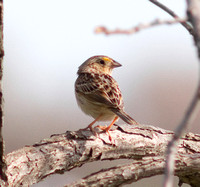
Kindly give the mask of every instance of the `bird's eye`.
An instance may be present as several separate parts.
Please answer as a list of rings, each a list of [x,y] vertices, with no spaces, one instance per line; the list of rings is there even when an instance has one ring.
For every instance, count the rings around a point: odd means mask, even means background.
[[[99,62],[101,65],[105,65],[105,61],[104,60],[100,60]]]

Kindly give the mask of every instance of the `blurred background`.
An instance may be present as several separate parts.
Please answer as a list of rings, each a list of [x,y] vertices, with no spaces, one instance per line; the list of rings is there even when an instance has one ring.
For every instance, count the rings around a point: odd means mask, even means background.
[[[77,106],[74,94],[74,84],[78,67],[82,63],[88,58],[94,55],[106,55],[111,57],[122,64],[122,68],[117,68],[113,73],[114,78],[118,81],[124,98],[126,112],[140,123],[152,125],[173,131],[180,121],[193,95],[197,85],[198,71],[198,62],[196,50],[193,40],[188,31],[179,24],[158,26],[145,30],[133,35],[112,35],[108,36],[95,34],[94,29],[101,24],[111,29],[119,28],[128,29],[140,23],[147,23],[159,18],[163,20],[168,20],[172,19],[168,14],[146,0],[135,1],[131,0],[103,0],[99,1],[89,0],[76,0],[72,1],[60,0],[56,1],[50,0],[5,0],[4,5],[4,45],[5,49],[4,72],[4,88],[5,112],[4,139],[6,143],[6,153],[34,143],[55,133],[63,133],[68,130],[76,130],[87,126],[93,119],[83,113]],[[91,173],[99,170],[103,167],[108,167],[128,161],[121,160],[113,162],[105,162],[91,163],[61,175],[52,176],[40,183],[33,186],[37,187],[61,186]],[[166,5],[172,9],[181,17],[185,17],[186,4],[184,0],[161,0]],[[162,175],[134,183],[136,187],[148,185],[149,187],[162,186]],[[200,133],[198,126],[200,115],[187,130],[194,133]],[[175,187],[178,181],[175,177]]]

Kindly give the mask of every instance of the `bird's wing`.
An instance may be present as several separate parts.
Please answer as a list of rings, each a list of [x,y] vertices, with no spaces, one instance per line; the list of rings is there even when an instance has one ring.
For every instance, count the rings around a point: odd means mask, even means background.
[[[127,114],[123,111],[124,106],[122,97],[121,92],[119,88],[117,83],[111,76],[103,74],[102,75],[96,74],[80,74],[75,84],[75,91],[83,96],[89,101],[101,106],[103,105],[108,108],[112,111],[128,124],[137,124],[137,122]]]
[[[76,79],[75,88],[76,92],[83,95],[89,100],[96,103],[97,104],[104,105],[109,108],[119,110],[123,109],[123,101],[122,97],[121,92],[116,81],[110,76],[105,74],[89,74],[85,73],[80,75],[79,76],[77,80]]]

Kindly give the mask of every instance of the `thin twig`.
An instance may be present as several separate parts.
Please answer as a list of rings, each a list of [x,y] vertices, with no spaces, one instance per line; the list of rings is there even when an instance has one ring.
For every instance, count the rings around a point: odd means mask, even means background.
[[[198,84],[199,86],[197,90],[196,91],[195,95],[192,100],[190,105],[187,110],[180,124],[175,131],[175,133],[172,139],[169,143],[167,149],[166,164],[164,182],[164,187],[172,187],[173,185],[173,175],[175,163],[175,156],[177,149],[177,145],[180,138],[185,130],[187,125],[192,123],[194,119],[194,118],[199,110],[200,104],[199,96],[200,90],[200,84]]]
[[[143,29],[149,28],[154,26],[166,24],[169,24],[182,23],[186,21],[186,19],[178,18],[177,19],[171,20],[161,20],[157,19],[149,23],[144,24],[140,24],[130,29],[125,30],[119,29],[113,30],[109,30],[105,27],[104,26],[100,26],[95,29],[95,32],[99,34],[99,33],[103,33],[107,35],[112,34],[131,34],[141,31]]]
[[[163,10],[176,19],[180,17],[173,11],[161,3],[156,0],[148,0]],[[180,22],[180,24],[182,24],[188,31],[191,35],[194,35],[194,31],[192,26],[185,21],[186,22]]]
[[[200,104],[200,67],[199,65],[199,70],[198,87],[192,100],[189,106],[183,119],[180,124],[177,128],[174,135],[173,139],[170,142],[167,149],[166,168],[165,176],[164,181],[164,187],[169,187],[173,186],[173,180],[174,164],[175,156],[177,148],[177,145],[180,137],[184,131],[187,125],[192,123],[194,118],[199,110]],[[188,16],[194,28],[194,35],[193,33],[195,43],[198,51],[199,60],[200,58],[200,1],[198,0],[187,0],[188,4],[188,6],[187,10]]]

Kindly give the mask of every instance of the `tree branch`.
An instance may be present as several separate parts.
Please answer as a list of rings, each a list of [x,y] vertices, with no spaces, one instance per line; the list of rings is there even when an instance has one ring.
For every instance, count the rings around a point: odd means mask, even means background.
[[[174,18],[176,19],[178,18],[179,20],[179,16],[173,11],[163,4],[159,2],[156,0],[148,0],[151,2],[155,5],[157,6],[166,12]],[[180,22],[180,24],[182,24],[188,31],[191,35],[194,35],[194,32],[192,26],[185,21],[186,22]]]
[[[129,184],[137,181],[144,178],[160,175],[164,173],[165,165],[165,156],[145,157],[139,161],[136,160],[131,163],[118,166],[107,169],[104,169],[98,172],[92,174],[76,182],[67,185],[64,187],[80,187],[78,186],[85,187],[90,186],[95,184],[97,186],[108,186],[106,187],[114,186],[118,186],[122,184]],[[175,175],[179,177],[179,185],[182,185],[184,183],[190,184],[192,186],[199,186],[200,182],[200,164],[199,166],[200,160],[200,153],[192,154],[183,155],[181,154],[177,155],[176,160]]]
[[[113,186],[118,186],[122,184],[129,184],[133,182],[135,182],[143,178],[149,177],[162,174],[164,173],[164,161],[163,156],[159,156],[161,157],[151,157],[143,158],[141,162],[136,160],[133,162],[128,164],[124,164],[120,166],[113,167],[108,169],[104,169],[98,172],[92,174],[76,182],[67,185],[64,187],[79,187],[77,186],[85,187],[90,186],[95,184],[97,186],[106,186],[108,187]]]
[[[142,30],[145,29],[155,26],[160,25],[166,24],[183,23],[187,20],[186,19],[178,18],[177,18],[173,20],[161,20],[157,19],[149,23],[144,24],[140,24],[130,29],[124,29],[126,30],[120,29],[110,30],[103,26],[99,26],[95,29],[95,33],[99,34],[102,33],[107,35],[114,34],[133,34]]]
[[[93,135],[89,130],[81,130],[74,132],[68,132],[63,134],[53,135],[50,139],[45,139],[38,143],[31,146],[27,146],[19,150],[10,153],[6,156],[8,181],[10,186],[26,185],[30,185],[38,182],[49,175],[57,173],[63,173],[86,163],[101,160],[110,160],[123,158],[136,160],[141,163],[141,168],[146,158],[156,159],[160,156],[164,157],[166,147],[169,141],[173,137],[173,132],[162,129],[157,127],[141,125],[137,126],[125,125],[116,125],[115,128],[110,131],[112,137],[114,141],[110,142],[106,133],[100,133],[98,138]],[[189,133],[182,138],[178,146],[178,154],[188,154],[193,155],[200,152],[200,135],[196,135]],[[189,156],[185,155],[185,159]]]
[[[174,168],[174,162],[177,145],[178,142],[187,125],[192,123],[194,118],[199,110],[200,104],[200,75],[199,75],[198,82],[198,87],[192,100],[181,122],[175,131],[175,134],[169,144],[167,151],[166,165],[166,169],[164,181],[164,186],[166,187],[170,187],[172,186],[173,178],[172,179]],[[198,51],[199,61],[200,59],[200,1],[198,0],[187,0],[188,6],[187,13],[188,11],[188,16],[193,26],[194,30],[194,40]],[[199,74],[200,74],[200,65],[199,67]]]
[[[6,165],[4,161],[4,145],[2,132],[3,122],[3,100],[2,85],[3,67],[3,59],[4,55],[3,42],[3,2],[4,1],[0,0],[0,180],[2,180],[6,181],[7,178],[6,177],[5,173]]]
[[[188,5],[187,14],[188,12],[188,17],[194,28],[194,39],[198,52],[199,60],[200,58],[200,4],[199,0],[187,0]]]
[[[188,32],[192,35],[194,35],[194,31],[192,26],[188,23],[187,24],[187,20],[185,19],[180,18],[177,14],[170,9],[168,7],[161,3],[156,0],[148,0],[151,2],[155,5],[157,6],[166,12],[174,18],[174,20],[170,20],[162,21],[158,19],[152,22],[144,24],[139,24],[139,25],[134,27],[130,29],[120,29],[110,30],[108,29],[104,26],[99,26],[95,29],[95,33],[99,33],[97,34],[103,33],[107,35],[114,34],[133,34],[142,30],[143,29],[149,28],[153,26],[164,24],[170,24],[179,23],[188,30]]]

